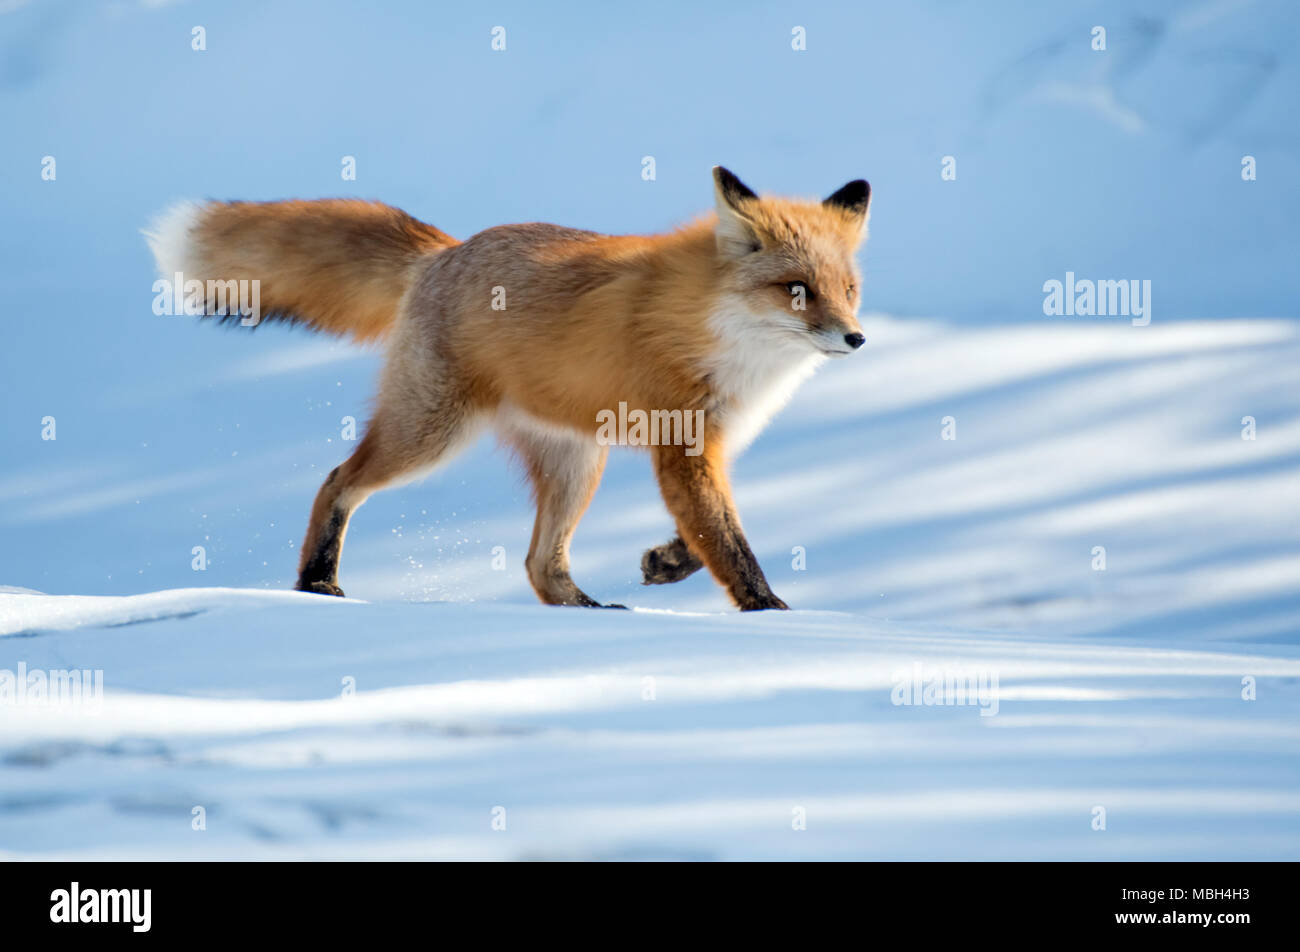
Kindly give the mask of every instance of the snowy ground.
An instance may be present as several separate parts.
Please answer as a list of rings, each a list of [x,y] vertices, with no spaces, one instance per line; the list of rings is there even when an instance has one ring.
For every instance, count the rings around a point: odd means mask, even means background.
[[[0,595],[0,669],[102,669],[106,689],[101,704],[9,708],[0,722],[0,842],[9,857],[485,857],[1294,858],[1300,855],[1300,562],[1295,549],[1300,439],[1297,324],[1277,321],[960,330],[935,323],[872,320],[866,369],[837,364],[804,391],[739,469],[740,504],[776,587],[800,612],[743,616],[725,611],[707,578],[646,590],[631,581],[641,547],[662,537],[664,516],[639,480],[617,468],[576,544],[579,579],[594,593],[644,607],[624,614],[532,606],[517,565],[494,572],[489,543],[511,532],[480,525],[481,545],[458,548],[460,601],[411,601],[385,550],[419,548],[416,536],[385,541],[362,509],[343,576],[369,603],[271,591],[190,588],[126,597]],[[996,681],[996,693],[965,697],[968,705],[895,704],[899,684],[941,673]],[[409,500],[458,483],[455,466],[425,485],[397,491]],[[1241,439],[1241,415],[1258,417],[1257,440]],[[941,440],[941,417],[957,418],[958,439]],[[499,514],[527,530],[519,501]],[[1093,570],[1093,545],[1107,547],[1107,569]],[[796,572],[789,550],[802,545],[808,568]],[[206,830],[192,830],[194,807],[205,808]],[[308,497],[283,500],[295,516]]]
[[[759,617],[597,613],[525,607],[332,603],[290,593],[183,590],[76,605],[20,594],[5,612],[48,627],[21,647],[34,664],[100,666],[112,684],[99,710],[27,711],[5,721],[0,837],[15,855],[218,857],[982,858],[1295,857],[1300,852],[1295,651],[1176,650],[945,632],[845,614],[814,612]],[[909,707],[890,704],[893,679],[916,664],[997,672],[997,713],[984,717],[977,707]],[[1260,701],[1238,698],[1243,672],[1259,678]],[[192,807],[206,807],[207,831],[191,831]],[[58,634],[70,610],[91,624]],[[1096,806],[1107,809],[1105,833],[1090,829]],[[344,677],[355,678],[356,695],[336,698]],[[505,831],[490,828],[495,807],[505,807]],[[792,830],[795,809],[806,810],[807,830]]]

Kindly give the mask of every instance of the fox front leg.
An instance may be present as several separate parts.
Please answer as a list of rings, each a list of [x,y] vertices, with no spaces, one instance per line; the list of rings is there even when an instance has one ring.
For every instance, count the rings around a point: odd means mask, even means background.
[[[706,446],[700,455],[686,455],[681,446],[664,445],[655,448],[655,471],[666,505],[678,524],[679,538],[690,554],[708,568],[742,611],[789,608],[773,593],[743,534],[731,496],[720,445]]]

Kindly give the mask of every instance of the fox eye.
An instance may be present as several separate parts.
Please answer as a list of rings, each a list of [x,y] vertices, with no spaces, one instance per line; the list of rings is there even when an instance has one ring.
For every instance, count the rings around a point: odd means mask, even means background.
[[[847,300],[852,301],[855,296],[856,289],[854,285],[849,285],[846,290],[846,296]]]
[[[801,281],[791,281],[784,285],[788,293],[792,295],[802,292],[805,298],[812,298],[812,293],[805,282]]]

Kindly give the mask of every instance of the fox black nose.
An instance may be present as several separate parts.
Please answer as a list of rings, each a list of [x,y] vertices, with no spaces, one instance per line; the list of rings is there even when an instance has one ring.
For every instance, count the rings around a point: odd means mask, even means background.
[[[851,333],[845,335],[845,341],[851,348],[856,349],[861,347],[865,343],[866,337],[861,333]]]

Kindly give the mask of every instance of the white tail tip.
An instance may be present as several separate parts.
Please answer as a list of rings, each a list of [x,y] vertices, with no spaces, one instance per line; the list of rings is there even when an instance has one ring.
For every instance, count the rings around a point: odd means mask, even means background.
[[[176,203],[157,215],[142,232],[153,254],[159,275],[170,279],[176,272],[197,274],[192,250],[193,246],[192,232],[208,203],[187,200]]]

